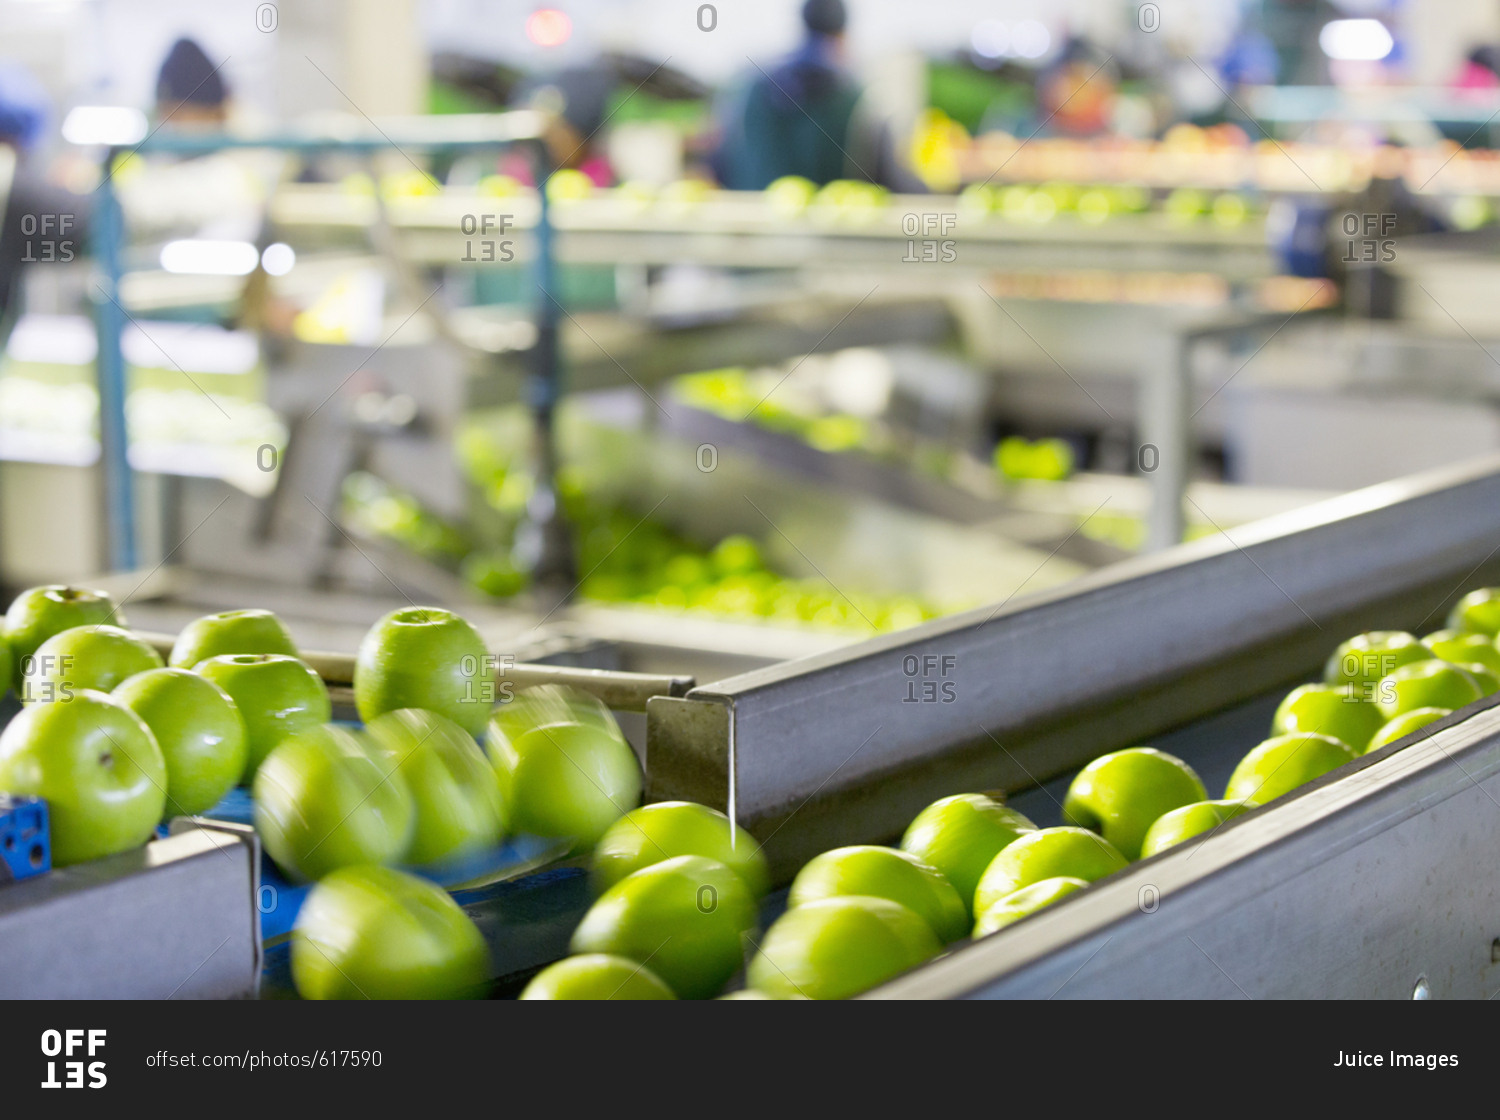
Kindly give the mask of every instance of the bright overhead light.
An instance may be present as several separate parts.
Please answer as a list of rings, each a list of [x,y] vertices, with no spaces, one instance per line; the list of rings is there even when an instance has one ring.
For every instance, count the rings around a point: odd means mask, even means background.
[[[541,8],[533,12],[526,21],[526,33],[533,43],[543,47],[555,47],[564,43],[571,37],[572,25],[570,17],[559,9]]]
[[[1377,19],[1347,19],[1332,21],[1323,27],[1319,35],[1319,46],[1330,59],[1344,61],[1378,61],[1389,55],[1394,46],[1393,36],[1384,25]]]
[[[294,250],[285,243],[278,242],[270,245],[261,253],[260,262],[265,272],[272,276],[282,276],[289,272],[295,264],[296,258]]]
[[[68,142],[79,145],[98,145],[121,146],[139,143],[147,134],[147,123],[145,115],[135,108],[111,106],[77,106],[68,113],[62,126],[62,135]]]
[[[1047,28],[1038,20],[1028,19],[1016,24],[1012,39],[1012,45],[1015,53],[1021,57],[1031,59],[1039,58],[1046,54],[1051,45],[1051,35]]]
[[[1009,53],[1011,42],[1010,31],[1007,25],[997,20],[988,19],[980,22],[974,27],[971,37],[971,45],[975,53],[982,57],[992,59],[1002,57]]]
[[[161,250],[160,262],[163,269],[170,273],[205,275],[238,276],[247,275],[254,270],[261,256],[252,243],[237,241],[194,240],[169,241]]]

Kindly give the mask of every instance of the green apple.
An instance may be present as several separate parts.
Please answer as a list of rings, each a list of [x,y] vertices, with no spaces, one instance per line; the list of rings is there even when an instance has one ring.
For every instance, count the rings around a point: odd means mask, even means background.
[[[1376,750],[1400,739],[1450,714],[1451,710],[1435,707],[1423,707],[1406,712],[1396,717],[1384,725],[1371,741],[1367,751]]]
[[[609,953],[645,963],[681,998],[710,998],[742,967],[745,939],[754,928],[757,916],[756,900],[740,876],[719,861],[690,855],[673,857],[633,873],[606,890],[584,916],[569,945],[573,953]]]
[[[418,709],[405,709],[384,713],[365,726],[371,740],[405,779],[416,807],[414,832],[405,861],[420,865],[493,847],[505,835],[506,815],[496,774],[475,739],[455,723],[438,714]]]
[[[739,875],[756,899],[762,898],[771,888],[767,862],[756,839],[742,828],[732,828],[728,816],[705,806],[685,801],[668,801],[645,805],[631,810],[609,826],[594,849],[591,864],[591,879],[596,892],[601,893],[635,871],[675,856],[698,855],[721,862]]]
[[[1053,877],[1072,877],[1092,882],[1125,867],[1129,861],[1108,841],[1093,831],[1077,827],[1064,826],[1029,832],[1000,851],[985,870],[976,889],[973,908],[974,914],[982,914],[996,902],[1024,886]]]
[[[63,585],[47,585],[24,590],[12,602],[6,614],[5,626],[13,657],[13,683],[19,695],[22,686],[21,675],[27,660],[45,640],[64,630],[83,625],[100,625],[111,622],[125,628],[127,622],[113,599],[107,592]]]
[[[1429,660],[1402,666],[1380,680],[1375,687],[1375,705],[1387,720],[1414,709],[1424,707],[1437,707],[1455,710],[1480,699],[1484,691],[1475,677],[1464,669],[1440,660]]]
[[[1360,693],[1357,685],[1306,684],[1291,691],[1276,710],[1271,729],[1272,736],[1301,732],[1324,734],[1339,739],[1361,754],[1366,748],[1370,740],[1383,724],[1384,718],[1378,709]]]
[[[1400,631],[1374,631],[1359,635],[1340,644],[1326,663],[1324,674],[1325,684],[1352,684],[1358,687],[1363,699],[1373,699],[1373,686],[1381,679],[1401,666],[1434,658],[1436,654],[1411,634]]]
[[[1487,697],[1500,690],[1500,675],[1483,663],[1455,663],[1458,667],[1470,675],[1480,687],[1482,696]]]
[[[1494,673],[1500,673],[1500,649],[1493,638],[1483,634],[1450,630],[1440,630],[1423,638],[1423,642],[1441,659],[1456,664],[1481,664]]]
[[[901,841],[901,849],[922,859],[943,874],[959,893],[967,912],[982,873],[999,851],[1024,834],[1036,831],[1036,826],[1023,815],[982,794],[966,793],[943,798],[931,804],[913,819]]]
[[[245,609],[222,612],[198,618],[183,628],[173,646],[168,659],[168,665],[190,669],[207,658],[228,654],[279,654],[299,658],[300,653],[280,620],[269,610]]]
[[[777,998],[843,999],[862,993],[938,955],[942,948],[927,922],[907,908],[888,899],[857,896],[835,896],[789,909],[769,928],[746,971],[748,986]]]
[[[335,870],[313,888],[298,913],[291,945],[291,972],[297,992],[303,999],[449,999],[482,996],[490,979],[490,955],[486,941],[473,921],[443,889],[425,880],[382,866],[355,866]]]
[[[224,691],[205,678],[182,668],[158,668],[135,674],[113,689],[112,698],[134,712],[149,727],[164,757],[167,773],[167,815],[195,815],[215,805],[237,784],[244,769],[247,749],[245,726],[234,703]]]
[[[200,662],[193,670],[219,687],[233,700],[246,727],[246,766],[240,783],[251,784],[262,761],[285,739],[301,731],[317,727],[331,719],[331,703],[326,686],[311,668],[294,657],[272,654],[224,654]]]
[[[1354,759],[1359,754],[1345,742],[1325,735],[1306,733],[1297,733],[1273,737],[1264,741],[1242,758],[1231,775],[1224,796],[1225,800],[1243,800],[1253,806],[1264,804],[1293,790]]]
[[[1212,831],[1252,807],[1243,801],[1220,800],[1205,800],[1193,804],[1182,806],[1163,815],[1150,828],[1142,845],[1141,858],[1146,858],[1198,835]]]
[[[599,953],[571,956],[546,967],[530,981],[518,998],[524,1000],[675,1000],[676,996],[668,986],[644,965],[621,956]]]
[[[1104,755],[1087,764],[1071,782],[1062,807],[1065,823],[1098,832],[1128,860],[1138,858],[1142,840],[1151,824],[1168,810],[1208,797],[1199,776],[1182,760],[1151,747],[1135,747]]]
[[[482,735],[495,700],[496,660],[473,625],[451,612],[437,607],[406,607],[391,612],[378,621],[364,637],[357,653],[353,683],[358,713],[366,724],[386,711],[419,707],[448,717],[474,736]]]
[[[1060,900],[1073,892],[1088,886],[1088,881],[1075,877],[1059,876],[1038,881],[1022,888],[996,901],[977,918],[972,935],[976,939],[1004,928]]]
[[[927,921],[940,942],[947,943],[965,936],[970,924],[967,910],[953,885],[932,867],[918,857],[899,849],[869,845],[855,845],[832,850],[814,857],[799,871],[791,886],[787,905],[794,907],[827,897],[860,896],[887,898],[903,905]]]
[[[20,694],[23,703],[66,701],[83,689],[108,693],[123,681],[137,673],[163,667],[164,662],[153,647],[117,626],[101,625],[75,627],[59,632],[43,642],[29,658]]]
[[[1467,593],[1454,607],[1447,618],[1447,627],[1451,629],[1479,633],[1494,637],[1500,634],[1500,588],[1483,588]]]
[[[254,777],[253,794],[254,824],[269,857],[294,880],[316,880],[337,869],[359,864],[386,864],[401,861],[408,851],[416,815],[414,800],[405,780],[363,735],[331,724],[308,728],[283,741],[267,756]]]
[[[615,821],[638,804],[643,784],[639,763],[611,716],[608,728],[593,720],[548,723],[521,731],[524,722],[505,713],[506,705],[492,722],[485,741],[498,777],[505,804],[512,808],[514,830],[546,837],[572,837],[578,851],[593,847]]]
[[[167,774],[165,761],[149,729],[131,710],[101,693],[81,690],[65,703],[28,704],[0,733],[0,791],[39,796],[48,801],[53,862],[61,867],[136,848],[146,842],[161,819],[166,800]]]

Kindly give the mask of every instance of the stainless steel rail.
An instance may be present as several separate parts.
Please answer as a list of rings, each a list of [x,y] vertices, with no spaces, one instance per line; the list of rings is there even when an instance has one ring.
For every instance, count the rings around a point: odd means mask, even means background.
[[[890,838],[934,797],[966,789],[1020,790],[1107,751],[1129,745],[1313,672],[1341,639],[1372,627],[1436,630],[1448,605],[1468,588],[1500,578],[1500,457],[1367,489],[1082,578],[1070,585],[693,689],[685,697],[648,700],[648,796],[692,798],[725,808],[767,844],[777,872],[784,877],[814,853],[835,844]]]

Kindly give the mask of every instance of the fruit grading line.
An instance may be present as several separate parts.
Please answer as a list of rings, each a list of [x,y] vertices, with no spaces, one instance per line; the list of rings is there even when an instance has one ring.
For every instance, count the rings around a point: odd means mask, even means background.
[[[1106,752],[1149,740],[1186,759],[1214,788],[1246,749],[1262,738],[1281,692],[1311,675],[1348,634],[1379,628],[1429,632],[1463,591],[1500,580],[1500,458],[1378,486],[1081,578],[1059,588],[699,686],[688,677],[514,665],[504,671],[515,685],[563,681],[597,694],[616,710],[645,709],[644,755],[648,800],[684,798],[722,809],[762,842],[776,881],[784,885],[808,858],[837,844],[888,842],[932,799],[964,790],[997,790],[1040,825],[1058,823],[1062,791],[1078,766]],[[1493,849],[1500,836],[1500,713],[1483,700],[1234,821],[1207,836],[1137,863],[1000,934],[966,944],[868,994],[875,997],[1132,996],[1488,996],[1500,989]],[[263,861],[234,794],[223,805],[139,850],[0,886],[0,931],[11,951],[0,981],[5,994],[276,995],[287,993],[285,937],[302,894]],[[524,837],[508,844],[478,876],[448,885],[491,943],[497,976],[515,981],[561,955],[590,898],[581,864]],[[332,654],[309,655],[340,701],[350,659]],[[110,914],[108,948],[98,914]]]

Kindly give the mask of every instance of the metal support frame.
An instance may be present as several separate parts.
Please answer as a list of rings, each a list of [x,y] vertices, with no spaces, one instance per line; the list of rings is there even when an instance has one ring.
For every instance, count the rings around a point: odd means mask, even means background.
[[[1207,836],[1133,865],[1084,893],[994,936],[977,941],[868,994],[868,998],[1417,998],[1488,998],[1500,992],[1500,885],[1492,860],[1500,835],[1500,706],[1463,717],[1455,715],[1389,746]]]
[[[1109,750],[1127,746],[1313,673],[1343,637],[1377,627],[1436,630],[1448,605],[1470,587],[1500,580],[1500,457],[1374,487],[1211,538],[1085,576],[1069,585],[693,689],[685,698],[656,697],[648,702],[648,794],[726,806],[732,780],[738,822],[764,839],[777,873],[784,877],[817,851],[839,844],[890,839],[930,800],[962,789],[1025,789]],[[728,719],[734,720],[734,754],[729,751]]]

